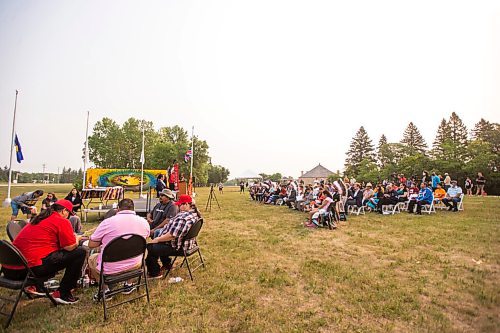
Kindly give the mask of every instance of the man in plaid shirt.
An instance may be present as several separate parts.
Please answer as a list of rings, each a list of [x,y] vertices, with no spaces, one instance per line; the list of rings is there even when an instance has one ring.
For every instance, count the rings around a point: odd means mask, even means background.
[[[162,277],[161,269],[168,269],[170,264],[170,260],[169,256],[173,256],[180,251],[182,251],[182,240],[187,234],[193,225],[199,218],[199,214],[196,209],[192,210],[192,198],[188,195],[181,195],[179,199],[175,204],[179,207],[180,212],[168,222],[168,224],[161,230],[161,235],[157,237],[147,246],[148,254],[146,260],[149,278],[158,278]],[[187,250],[193,247],[195,241],[192,240],[185,244],[184,250]],[[158,259],[161,259],[163,267],[160,269]]]

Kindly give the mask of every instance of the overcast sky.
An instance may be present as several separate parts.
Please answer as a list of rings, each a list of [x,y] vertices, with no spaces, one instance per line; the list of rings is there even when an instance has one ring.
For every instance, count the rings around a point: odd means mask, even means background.
[[[333,171],[342,168],[350,140],[361,125],[365,126],[375,145],[383,132],[391,142],[399,141],[407,124],[413,120],[430,145],[441,119],[455,110],[470,129],[481,117],[500,123],[500,1],[399,1],[292,1],[288,0],[242,1],[121,1],[13,1],[0,1],[0,165],[8,165],[15,90],[20,89],[16,131],[23,147],[25,161],[13,167],[22,171],[41,171],[44,163],[52,173],[63,167],[82,167],[81,152],[85,138],[86,111],[91,110],[90,127],[105,116],[121,123],[130,117],[154,121],[155,127],[179,125],[188,130],[194,125],[196,134],[208,142],[213,163],[228,167],[233,178],[247,170],[296,176],[320,163]]]

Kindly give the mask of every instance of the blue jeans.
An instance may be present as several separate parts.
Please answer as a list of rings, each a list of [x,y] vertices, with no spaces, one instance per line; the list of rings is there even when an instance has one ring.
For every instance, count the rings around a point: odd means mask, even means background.
[[[12,201],[11,203],[12,213],[13,216],[17,216],[19,212],[20,204],[19,206],[16,202]]]

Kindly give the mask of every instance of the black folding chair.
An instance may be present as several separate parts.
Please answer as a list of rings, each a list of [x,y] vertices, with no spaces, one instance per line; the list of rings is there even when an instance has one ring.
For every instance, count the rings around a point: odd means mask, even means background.
[[[112,239],[104,249],[102,256],[100,271],[99,287],[98,291],[99,297],[103,301],[104,315],[104,319],[107,320],[107,310],[114,307],[124,304],[143,297],[146,297],[149,304],[149,293],[146,275],[144,258],[146,247],[146,241],[142,236],[135,234],[126,234]],[[138,293],[141,286],[145,286],[145,293],[110,306],[106,305],[106,296],[104,295],[104,285],[115,285],[137,278],[137,282],[133,284],[137,289]],[[104,264],[115,262],[137,257],[141,255],[141,265],[139,269],[135,269],[116,274],[108,275],[104,274]],[[112,289],[107,295],[112,296],[126,290],[125,286]],[[144,281],[141,283],[142,277]]]
[[[11,242],[13,241],[22,229],[25,226],[15,221],[9,221],[7,224],[6,228],[6,232]]]
[[[0,295],[0,299],[4,300],[0,308],[0,314],[9,318],[4,326],[5,329],[9,326],[21,297],[26,287],[31,286],[36,286],[38,289],[43,291],[52,303],[56,306],[57,304],[50,294],[48,289],[43,285],[47,278],[36,277],[28,266],[26,259],[24,257],[14,245],[4,240],[0,240],[0,264],[2,265],[22,266],[26,270],[27,274],[24,280],[13,280],[9,279],[4,276],[0,276],[0,287],[12,290],[20,290],[15,299]],[[14,302],[13,309],[9,312],[5,312],[7,302]],[[32,298],[31,296],[27,294],[28,298]]]
[[[192,273],[200,267],[202,266],[205,267],[199,246],[196,239],[200,231],[203,224],[203,219],[199,219],[190,229],[186,235],[182,240],[182,245],[176,254],[169,268],[165,273],[163,279],[165,279],[168,275],[172,269],[177,257],[183,256],[183,260],[180,266],[181,268],[185,263],[188,269],[191,281],[193,281]],[[191,263],[192,265],[196,259],[200,259],[200,263],[195,268],[191,269],[190,264],[188,257],[192,256],[192,255],[198,252],[199,258],[194,259]],[[190,240],[194,240],[194,245],[190,250],[185,250],[185,246]]]

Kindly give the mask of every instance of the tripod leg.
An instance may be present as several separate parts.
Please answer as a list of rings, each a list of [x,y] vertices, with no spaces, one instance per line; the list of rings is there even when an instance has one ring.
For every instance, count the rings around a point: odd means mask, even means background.
[[[216,198],[215,191],[213,196],[216,202],[219,209],[221,209],[219,204],[218,201],[217,196]]]

